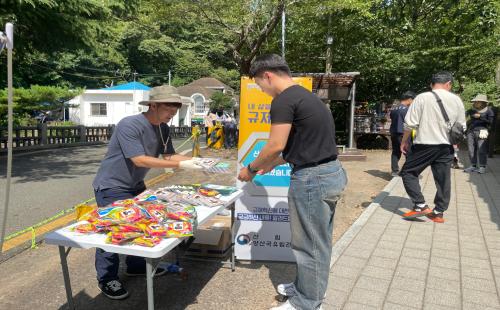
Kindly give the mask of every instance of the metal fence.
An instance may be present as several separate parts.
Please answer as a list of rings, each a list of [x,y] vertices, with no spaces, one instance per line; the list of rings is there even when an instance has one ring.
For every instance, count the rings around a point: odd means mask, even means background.
[[[13,148],[18,149],[36,148],[38,146],[45,146],[67,144],[95,142],[104,142],[109,140],[113,132],[114,126],[100,127],[70,126],[49,126],[46,124],[40,124],[37,126],[24,126],[14,127],[13,132]],[[8,131],[6,127],[0,127],[0,149],[7,149],[8,136],[7,138]]]
[[[82,125],[78,126],[49,126],[46,124],[40,124],[36,126],[24,126],[14,127],[13,132],[13,149],[32,149],[44,146],[70,144],[79,144],[103,142],[109,141],[113,132],[115,125],[97,127],[87,127]],[[193,128],[185,126],[180,127],[170,126],[170,136],[173,138],[187,138],[191,136]],[[8,135],[7,127],[0,127],[0,150],[7,150]]]

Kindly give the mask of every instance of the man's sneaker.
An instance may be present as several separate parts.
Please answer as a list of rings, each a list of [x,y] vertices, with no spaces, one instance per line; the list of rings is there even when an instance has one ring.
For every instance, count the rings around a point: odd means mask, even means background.
[[[434,222],[439,223],[443,223],[445,222],[443,217],[443,213],[442,212],[432,211],[431,213],[427,214],[427,217]]]
[[[119,280],[112,280],[105,283],[99,283],[98,287],[104,295],[111,299],[118,300],[119,300],[127,298],[129,294],[125,289],[122,284]]]
[[[299,310],[293,306],[289,301],[286,301],[279,306],[271,308],[270,310]]]
[[[140,272],[126,270],[124,274],[130,277],[140,276],[144,276],[146,275],[145,270],[144,270]],[[157,267],[154,277],[158,277],[164,275],[168,272],[167,268],[161,267]]]
[[[405,213],[404,212],[403,217],[407,219],[411,219],[421,217],[426,215],[432,212],[432,211],[427,205],[423,207],[419,207],[415,206],[413,210]]]
[[[471,166],[469,167],[464,169],[464,172],[469,173],[470,173],[478,171],[478,170],[475,166]]]
[[[480,167],[478,171],[478,173],[482,174],[486,173],[486,168],[484,167]]]
[[[288,283],[286,284],[280,284],[277,286],[277,290],[278,294],[289,297],[297,295],[297,292],[294,283]]]
[[[455,169],[460,169],[459,163],[457,158],[454,158],[452,164],[452,168]]]
[[[399,175],[400,177],[399,172],[392,172],[391,175],[393,177],[399,177]]]

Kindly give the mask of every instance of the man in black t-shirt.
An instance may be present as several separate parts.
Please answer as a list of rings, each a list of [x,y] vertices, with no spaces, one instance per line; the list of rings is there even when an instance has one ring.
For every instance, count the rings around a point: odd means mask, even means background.
[[[292,250],[296,259],[297,269],[296,280],[292,283],[278,285],[277,292],[288,297],[288,301],[272,309],[309,309],[314,310],[320,308],[327,288],[330,263],[333,227],[333,220],[336,204],[347,182],[345,172],[337,158],[334,121],[331,113],[324,103],[313,94],[293,81],[288,65],[280,56],[271,54],[259,57],[253,63],[250,69],[250,75],[265,93],[273,97],[270,110],[271,120],[271,127],[269,140],[255,160],[246,167],[241,168],[238,179],[242,181],[251,181],[255,175],[269,172],[276,166],[288,162],[293,167],[288,197],[290,220]]]

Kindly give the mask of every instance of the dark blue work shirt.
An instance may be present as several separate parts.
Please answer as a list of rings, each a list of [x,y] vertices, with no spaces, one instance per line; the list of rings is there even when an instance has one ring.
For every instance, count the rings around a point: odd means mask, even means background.
[[[470,130],[474,130],[489,129],[493,122],[494,118],[494,113],[491,108],[488,107],[485,112],[481,113],[475,109],[471,109],[467,111],[466,116],[470,118],[469,122],[467,125],[467,129]],[[479,118],[474,118],[473,115],[477,113],[481,114]]]
[[[390,133],[393,134],[403,134],[404,132],[404,121],[406,114],[408,110],[408,106],[403,105],[401,104],[391,110],[390,115],[391,120]]]
[[[161,127],[162,133],[160,136],[160,126],[151,124],[143,113],[123,118],[117,125],[111,137],[106,155],[101,164],[93,183],[94,190],[102,190],[112,188],[119,188],[129,190],[137,189],[144,181],[146,175],[150,168],[138,167],[132,162],[131,158],[143,155],[149,156],[157,158],[161,154],[174,154],[175,152],[171,139],[169,139],[169,127],[163,123]]]

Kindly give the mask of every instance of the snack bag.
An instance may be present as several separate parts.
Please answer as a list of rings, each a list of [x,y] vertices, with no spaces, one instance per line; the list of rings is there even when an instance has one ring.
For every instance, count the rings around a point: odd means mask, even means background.
[[[202,184],[200,188],[202,189],[213,190],[218,191],[221,195],[226,196],[230,195],[238,190],[236,189],[238,188],[231,186],[227,186],[212,184]]]
[[[148,236],[163,237],[167,236],[167,229],[162,225],[158,223],[149,223],[147,224],[139,224],[139,225],[143,230],[146,234]]]
[[[76,215],[76,219],[77,221],[88,220],[92,218],[96,218],[98,217],[97,212],[97,206],[95,205],[80,205],[75,208]]]
[[[172,220],[179,221],[186,221],[193,222],[197,217],[196,209],[192,206],[179,203],[172,203],[167,206],[167,217]]]
[[[118,244],[123,244],[131,240],[139,237],[142,236],[142,233],[134,232],[130,232],[126,233],[122,232],[111,232],[107,234],[107,237],[105,241],[107,243],[115,244],[120,245]]]
[[[96,209],[97,217],[97,218],[104,219],[117,219],[117,215],[116,214],[120,212],[125,208],[121,207],[118,207],[108,206],[110,207],[98,208]]]
[[[82,223],[84,224],[80,224],[72,228],[73,231],[84,234],[93,233],[97,232],[97,230],[95,226],[93,224],[89,223]]]
[[[134,200],[137,202],[135,203],[141,204],[147,202],[154,201],[158,199],[156,196],[154,191],[151,190],[147,190],[143,192],[135,197]]]
[[[193,224],[189,222],[179,221],[168,221],[166,225],[168,231],[167,236],[170,237],[186,237],[193,236]]]
[[[166,220],[167,218],[167,213],[164,206],[156,205],[149,205],[151,206],[147,206],[146,209],[150,216],[152,221],[154,221],[160,223]]]
[[[133,224],[121,223],[122,224],[111,226],[107,229],[112,232],[143,232],[143,229],[137,225]]]
[[[161,242],[162,239],[158,237],[152,236],[141,236],[137,238],[135,238],[132,242],[132,243],[140,246],[153,247]]]
[[[207,189],[200,188],[198,191],[201,195],[209,197],[213,197],[219,195],[219,192],[215,190]]]
[[[126,207],[118,212],[113,214],[113,217],[123,222],[129,223],[133,223],[145,218],[145,216],[139,207]]]
[[[118,200],[112,203],[111,206],[115,206],[130,207],[135,205],[135,200],[133,199],[126,199],[124,200]]]

